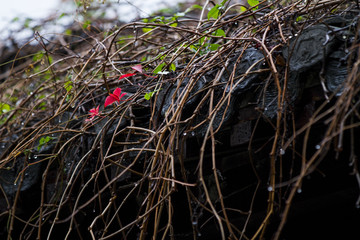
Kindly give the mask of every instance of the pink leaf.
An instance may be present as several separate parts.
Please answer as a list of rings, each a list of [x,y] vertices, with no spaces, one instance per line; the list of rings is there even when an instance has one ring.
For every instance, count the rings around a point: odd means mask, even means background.
[[[129,74],[124,74],[119,77],[119,81],[120,80],[124,78],[136,75],[136,73],[127,73]]]
[[[99,106],[95,107],[97,108],[93,108],[89,110],[89,115],[88,119],[85,120],[86,122],[91,121],[96,117],[94,116],[99,116]]]
[[[142,65],[138,64],[139,65],[136,65],[132,67],[131,68],[141,73],[142,73]]]

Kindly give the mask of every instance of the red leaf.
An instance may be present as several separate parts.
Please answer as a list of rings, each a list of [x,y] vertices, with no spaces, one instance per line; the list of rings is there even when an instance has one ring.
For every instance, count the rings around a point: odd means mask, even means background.
[[[125,94],[126,96],[126,93],[122,93],[121,95],[121,88],[116,88],[112,94],[111,92],[107,98],[106,98],[104,106],[106,107],[107,106],[115,102],[116,100],[116,102],[120,102],[120,100]]]
[[[119,81],[120,80],[124,78],[136,75],[136,73],[127,73],[129,74],[124,74],[119,77]]]
[[[112,96],[114,94],[112,94],[106,98],[105,102],[104,107],[106,107],[116,101],[118,100]]]
[[[132,67],[131,68],[141,73],[142,73],[142,65],[138,64],[140,65],[136,65]]]

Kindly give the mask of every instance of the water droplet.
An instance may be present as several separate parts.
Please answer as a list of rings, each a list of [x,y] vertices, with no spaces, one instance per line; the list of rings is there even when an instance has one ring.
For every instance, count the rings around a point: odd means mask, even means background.
[[[46,220],[44,219],[46,218],[42,218],[42,221]]]
[[[315,148],[315,149],[319,150],[320,149],[320,145],[316,145]]]
[[[195,136],[195,132],[193,130],[191,133],[191,136]]]
[[[266,107],[265,106],[264,111],[267,111],[269,109]]]
[[[343,35],[342,37],[343,39],[347,39],[347,36]]]
[[[31,116],[35,116],[35,113],[31,113]]]
[[[184,131],[183,136],[186,136],[188,134],[185,132]]]
[[[302,191],[301,187],[300,189],[299,187],[297,190],[297,193],[301,193]]]
[[[197,225],[198,223],[198,221],[197,220],[193,220],[192,223],[192,225]]]
[[[198,237],[202,237],[200,236],[202,235],[199,231],[197,235]]]
[[[95,213],[95,211],[97,210],[93,209],[93,213]]]
[[[58,121],[60,124],[62,122],[60,118]]]
[[[36,155],[34,155],[34,159],[37,159],[39,157]]]
[[[281,148],[280,149],[280,155],[284,155],[285,154],[285,150]]]
[[[289,39],[293,38],[291,37],[293,36],[289,36]]]
[[[360,209],[360,204],[358,203],[354,206],[358,209]]]
[[[5,144],[3,144],[5,143],[1,144],[1,148],[5,148]]]
[[[17,184],[18,183],[14,182],[14,186],[17,186]]]
[[[30,92],[30,95],[34,94],[32,93],[34,92]]]
[[[268,186],[267,190],[270,192],[270,191],[274,191],[273,190],[272,186]]]
[[[21,122],[21,125],[24,126],[24,122]]]
[[[299,35],[297,34],[294,35],[295,37]]]

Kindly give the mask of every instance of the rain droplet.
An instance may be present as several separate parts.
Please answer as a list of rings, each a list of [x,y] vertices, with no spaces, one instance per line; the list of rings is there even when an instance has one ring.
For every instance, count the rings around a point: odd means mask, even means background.
[[[34,155],[34,159],[37,159],[39,157],[36,155]]]
[[[266,111],[269,109],[266,107],[263,109]]]
[[[281,148],[280,149],[280,155],[284,155],[285,154],[285,150]]]
[[[97,210],[93,209],[93,213],[95,213],[95,211]]]
[[[198,221],[197,220],[193,220],[192,223],[192,225],[197,225],[198,223]]]
[[[301,193],[302,191],[301,187],[300,189],[299,187],[297,190],[297,193]]]
[[[269,185],[267,189],[269,192],[274,190],[273,189],[271,186],[270,186]]]
[[[35,113],[31,113],[31,116],[35,116]]]
[[[21,122],[21,125],[24,126],[24,122]]]
[[[347,36],[343,35],[342,37],[343,39],[347,39]]]
[[[60,118],[58,121],[60,124],[62,122]]]
[[[315,148],[315,149],[319,150],[320,149],[320,145],[316,145]]]
[[[46,218],[42,218],[42,221],[46,220],[44,219]]]
[[[360,209],[360,204],[358,203],[356,203],[355,207],[358,209]]]
[[[193,130],[191,133],[191,136],[195,136],[195,132]]]
[[[188,134],[185,132],[184,131],[183,136],[186,136]]]

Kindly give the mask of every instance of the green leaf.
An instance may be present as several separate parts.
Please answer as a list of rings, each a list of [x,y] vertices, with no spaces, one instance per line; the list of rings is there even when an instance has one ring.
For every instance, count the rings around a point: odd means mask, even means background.
[[[302,21],[303,19],[303,17],[301,16],[299,16],[296,18],[296,22]]]
[[[176,67],[174,63],[171,63],[169,67],[169,70],[174,72],[176,69]]]
[[[211,8],[207,15],[208,20],[210,20],[210,18],[212,18],[217,19],[219,16],[219,7],[220,9],[221,5],[217,4],[212,8]]]
[[[59,19],[63,18],[66,14],[67,13],[61,13],[59,17],[57,18]]]
[[[44,54],[42,51],[40,51],[36,53],[33,57],[33,61],[35,62],[41,60],[43,58]]]
[[[24,28],[29,28],[30,26],[30,22],[31,24],[32,20],[31,18],[26,18],[24,24]]]
[[[153,72],[155,74],[156,74],[162,71],[164,67],[166,64],[167,63],[162,63],[156,67]]]
[[[146,100],[150,100],[153,95],[154,95],[155,91],[151,91],[153,92],[149,92],[144,95],[144,97]]]
[[[194,9],[197,9],[202,10],[203,8],[201,5],[195,4],[193,5],[184,12],[186,12],[190,11]]]
[[[226,37],[226,36],[225,32],[221,29],[217,29],[214,33],[213,35],[215,36],[219,36]]]
[[[218,44],[210,44],[210,49],[211,51],[215,51],[221,46]]]
[[[19,21],[21,19],[18,17],[16,17],[11,20],[12,23],[15,22]]]
[[[241,6],[240,9],[241,12],[243,12],[247,11],[247,8],[243,6]]]
[[[142,30],[145,34],[146,33],[152,30],[154,28],[142,28]]]
[[[252,7],[253,7],[259,4],[259,1],[257,0],[247,0],[248,4]]]
[[[67,92],[71,91],[71,90],[73,87],[73,83],[70,79],[69,81],[65,82],[64,87],[65,88]]]
[[[72,30],[70,29],[66,29],[65,31],[65,35],[72,35]]]
[[[84,28],[82,29],[86,29],[91,26],[91,22],[92,21],[88,20],[84,22],[82,27]]]
[[[11,109],[10,105],[9,105],[5,103],[0,103],[0,108],[1,112],[0,110],[0,115],[3,113],[9,112]]]
[[[49,56],[48,59],[49,64],[52,64],[53,62],[53,57],[51,56]],[[50,70],[49,73],[50,74],[51,74]]]
[[[38,144],[37,150],[40,151],[41,147],[45,145],[54,138],[49,136],[45,136],[47,137],[42,137],[39,141],[39,146]]]

